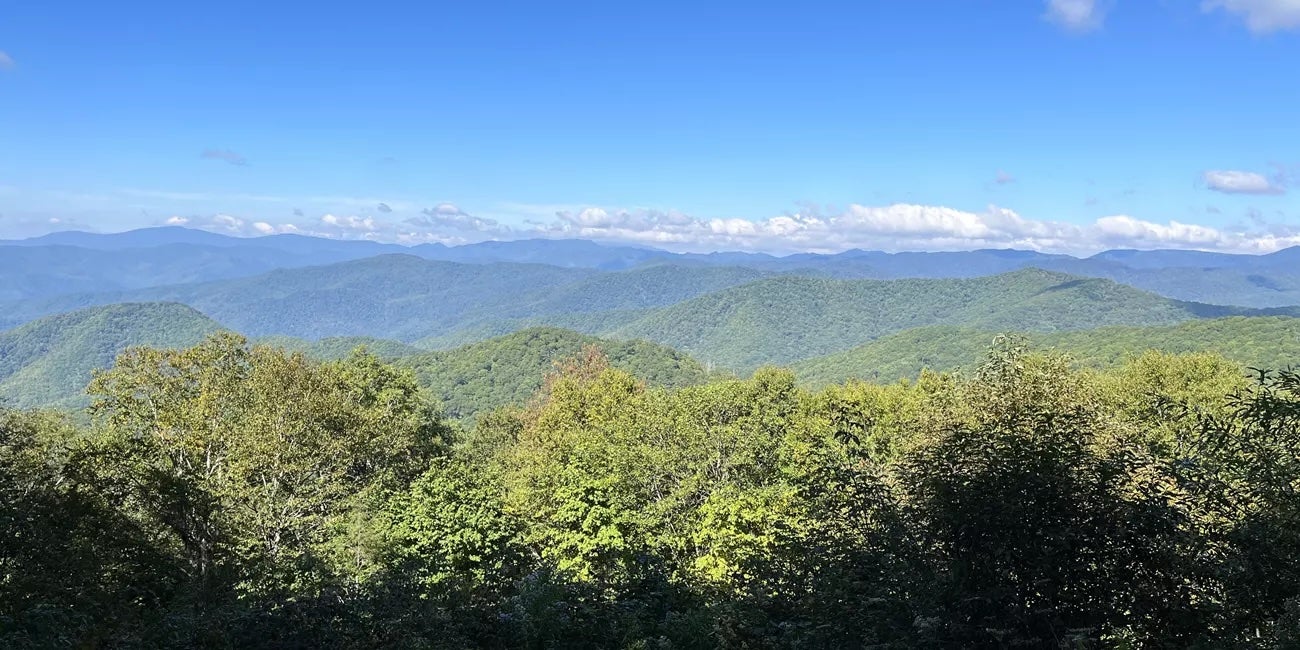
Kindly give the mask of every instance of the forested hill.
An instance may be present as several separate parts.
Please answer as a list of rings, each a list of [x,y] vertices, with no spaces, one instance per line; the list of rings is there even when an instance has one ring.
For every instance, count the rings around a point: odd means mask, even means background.
[[[1050,350],[1069,355],[1078,365],[1088,367],[1113,367],[1148,350],[1172,353],[1213,352],[1246,367],[1279,369],[1300,365],[1300,317],[1232,317],[1228,318],[1190,321],[1171,326],[1147,327],[1108,327],[1079,331],[1023,334],[1027,343],[1035,349]],[[974,367],[1001,332],[949,326],[931,326],[905,330],[848,350],[796,363],[793,368],[802,382],[816,386],[840,382],[852,378],[884,382],[917,376],[923,369],[942,371]]]
[[[655,265],[611,273],[539,265],[438,263],[407,255],[387,255],[320,267],[281,270],[255,277],[112,294],[95,294],[23,302],[7,313],[19,320],[123,295],[135,300],[182,302],[252,339],[286,336],[309,340],[342,337],[387,339],[428,348],[453,347],[536,326],[561,327],[604,338],[648,340],[671,347],[719,367],[745,372],[766,364],[788,364],[853,348],[885,335],[915,327],[945,325],[982,330],[1048,332],[1119,325],[1146,326],[1239,315],[1295,315],[1300,309],[1257,310],[1180,302],[1106,280],[1028,269],[992,276],[950,279],[850,280],[767,274],[747,268]]]
[[[524,403],[541,385],[545,375],[555,370],[557,361],[578,355],[587,347],[600,350],[612,366],[628,372],[652,386],[678,387],[700,383],[707,379],[708,373],[699,362],[668,347],[642,341],[619,341],[605,340],[557,328],[538,327],[450,350],[411,355],[397,360],[396,365],[413,369],[419,383],[438,398],[448,416],[454,418],[468,418],[507,405]]]
[[[142,345],[166,348],[192,346],[209,334],[223,329],[222,325],[190,307],[174,303],[127,303],[85,309],[41,319],[12,330],[0,332],[0,400],[11,406],[51,406],[78,407],[88,403],[83,393],[93,370],[110,366],[115,356],[129,346]]]
[[[1114,371],[1080,372],[1066,359],[1000,343],[970,372],[909,383],[852,383],[808,390],[787,371],[765,368],[747,379],[719,379],[674,390],[652,389],[593,353],[567,361],[521,409],[503,409],[466,427],[445,422],[409,373],[365,354],[326,363],[218,333],[191,349],[128,351],[90,386],[100,415],[80,426],[55,413],[0,408],[0,648],[504,648],[789,650],[807,648],[1291,648],[1300,637],[1299,462],[1295,453],[1300,376],[1288,372],[1246,377],[1242,368],[1215,355],[1147,355]],[[542,330],[496,346],[527,357],[570,335]],[[486,351],[465,356],[464,363],[492,363]]]
[[[651,386],[678,387],[703,382],[709,375],[699,362],[670,348],[648,342],[607,340],[555,328],[535,328],[449,350],[432,352],[390,340],[365,337],[339,337],[310,341],[288,337],[271,337],[255,340],[255,345],[272,347],[322,360],[344,359],[360,348],[415,372],[420,386],[439,401],[450,418],[465,419],[510,404],[520,404],[539,387],[558,360],[577,355],[589,347],[604,354],[612,366],[628,371]],[[126,303],[84,309],[36,321],[0,334],[0,403],[15,407],[43,407],[78,409],[89,404],[84,390],[94,370],[110,368],[115,356],[135,345],[169,348],[192,346],[209,334],[226,328],[188,306],[172,303]]]
[[[996,276],[966,279],[859,280],[855,281],[780,276],[695,298],[652,313],[618,328],[615,335],[659,341],[717,365],[743,370],[770,363],[785,364],[846,349],[881,336],[914,327],[945,324],[981,329],[1041,331],[1073,330],[1115,325],[1166,325],[1194,319],[1258,313],[1248,310],[1175,301],[1106,280],[1079,278],[1032,268]]]

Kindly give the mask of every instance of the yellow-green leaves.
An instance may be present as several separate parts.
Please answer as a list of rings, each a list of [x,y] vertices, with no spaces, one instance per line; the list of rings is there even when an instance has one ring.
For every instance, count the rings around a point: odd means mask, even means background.
[[[138,517],[176,541],[197,579],[215,584],[233,580],[239,590],[268,596],[287,587],[312,590],[340,581],[356,580],[370,571],[374,552],[364,541],[369,509],[382,492],[401,489],[424,468],[442,433],[409,377],[364,355],[322,365],[272,348],[251,348],[238,336],[221,334],[185,351],[135,349],[123,354],[115,368],[98,374],[89,390],[96,396],[94,411],[104,428],[104,442],[118,466],[107,470],[121,474],[135,490]]]

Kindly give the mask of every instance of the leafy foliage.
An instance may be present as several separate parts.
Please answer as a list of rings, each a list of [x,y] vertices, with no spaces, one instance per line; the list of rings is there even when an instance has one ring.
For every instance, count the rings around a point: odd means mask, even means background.
[[[750,376],[676,388],[647,386],[591,345],[555,365],[527,404],[484,414],[464,436],[446,426],[420,392],[414,374],[362,353],[325,363],[220,333],[185,351],[133,348],[93,380],[95,422],[81,430],[54,414],[0,410],[0,521],[9,535],[0,537],[0,643],[7,647],[570,647],[574,648],[1293,647],[1300,624],[1300,378],[1286,370],[1244,377],[1234,364],[1213,355],[1148,354],[1110,371],[1076,370],[1066,356],[1030,353],[1023,337],[999,337],[971,373],[922,373],[913,383],[846,383],[809,392],[788,371],[764,368]],[[544,342],[562,334],[542,330],[526,334]]]
[[[312,341],[283,336],[272,336],[256,339],[257,344],[301,353],[316,360],[338,360],[348,357],[358,348],[365,348],[367,352],[384,359],[394,359],[421,353],[422,349],[393,340],[359,336],[337,337],[329,337]]]

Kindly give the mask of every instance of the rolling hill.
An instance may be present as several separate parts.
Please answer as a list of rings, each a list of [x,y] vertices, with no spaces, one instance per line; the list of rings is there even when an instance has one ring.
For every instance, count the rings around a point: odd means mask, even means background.
[[[1300,365],[1300,319],[1288,317],[1232,317],[1219,319],[1189,321],[1177,325],[1154,327],[1107,327],[1080,331],[1027,334],[1027,338],[1035,348],[1055,350],[1070,355],[1084,366],[1103,367],[1119,365],[1130,356],[1150,350],[1178,353],[1208,351],[1218,353],[1247,367],[1284,368]],[[851,378],[884,381],[917,376],[922,369],[943,370],[974,367],[998,334],[994,331],[947,326],[931,326],[905,330],[845,351],[800,362],[793,367],[801,381],[817,386],[843,381]]]
[[[1290,315],[1296,308],[1267,311],[1176,301],[1107,280],[1029,269],[992,276],[952,279],[849,280],[772,274],[741,267],[697,267],[663,264],[616,272],[517,264],[465,264],[431,261],[408,255],[386,255],[325,266],[283,270],[232,280],[10,303],[9,318],[29,319],[104,302],[181,302],[252,338],[287,336],[310,340],[334,337],[373,337],[443,349],[535,326],[553,326],[616,339],[642,339],[664,344],[721,367],[745,371],[767,363],[784,364],[841,351],[907,328],[941,324],[988,330],[1057,331],[1117,325],[1166,325],[1194,319],[1242,315]]]
[[[79,407],[89,402],[82,393],[94,369],[110,366],[116,355],[129,346],[183,347],[196,344],[209,334],[224,329],[220,324],[188,306],[172,303],[127,303],[91,308],[49,317],[0,333],[0,399],[11,406],[26,407],[38,406]]]
[[[711,365],[745,372],[763,364],[793,364],[802,380],[816,385],[854,377],[881,380],[912,376],[923,368],[948,369],[975,364],[998,332],[1026,331],[1034,345],[1068,352],[1087,365],[1111,365],[1147,348],[1178,352],[1210,350],[1247,365],[1283,367],[1300,363],[1300,318],[1280,316],[1228,317],[1239,310],[1172,301],[1103,280],[1083,279],[1034,270],[963,280],[850,281],[776,276],[706,294],[667,307],[628,312],[592,312],[598,324],[611,313],[624,314],[623,322],[607,329],[614,340],[553,327],[535,327],[446,350],[426,351],[397,341],[360,336],[307,340],[280,335],[255,340],[323,359],[341,358],[360,345],[415,371],[422,384],[442,400],[451,416],[461,418],[529,397],[553,362],[593,344],[604,350],[612,362],[654,385],[677,386],[701,381],[708,373],[689,353],[690,348]],[[87,402],[81,393],[92,369],[109,365],[116,354],[130,345],[189,346],[224,326],[190,307],[175,303],[126,303],[90,308],[48,317],[0,334],[0,398],[15,406],[79,407]],[[582,320],[583,313],[557,314],[555,320]],[[653,344],[637,337],[661,338]]]
[[[1175,301],[1106,280],[1083,278],[1031,269],[994,276],[968,279],[841,280],[780,276],[694,298],[653,312],[607,333],[624,338],[642,338],[666,344],[708,362],[743,371],[766,363],[785,364],[849,348],[893,332],[920,326],[946,324],[980,329],[1043,331],[1086,329],[1110,325],[1166,325],[1194,319],[1253,313],[1248,310]]]
[[[341,359],[359,347],[414,371],[422,385],[443,402],[449,416],[468,419],[483,411],[528,399],[557,360],[576,354],[589,345],[602,349],[614,367],[625,369],[653,386],[677,387],[705,381],[707,373],[700,363],[669,348],[644,341],[612,341],[557,328],[534,328],[449,350],[432,352],[389,340],[366,337],[335,337],[313,341],[283,336],[258,339],[253,343],[296,351],[321,360]],[[129,347],[139,345],[170,348],[194,345],[210,334],[227,328],[192,308],[176,303],[124,303],[89,308],[44,318],[0,334],[0,403],[11,406],[78,409],[90,403],[83,391],[94,369],[110,367],[116,355]]]
[[[400,358],[395,363],[414,370],[420,383],[440,399],[447,414],[454,418],[471,418],[477,414],[509,404],[522,404],[535,392],[555,361],[577,354],[588,344],[601,349],[614,367],[624,369],[653,386],[676,387],[699,383],[708,378],[704,367],[693,359],[667,347],[641,341],[617,341],[605,340],[561,329],[544,327],[530,329],[446,351],[430,352]]]

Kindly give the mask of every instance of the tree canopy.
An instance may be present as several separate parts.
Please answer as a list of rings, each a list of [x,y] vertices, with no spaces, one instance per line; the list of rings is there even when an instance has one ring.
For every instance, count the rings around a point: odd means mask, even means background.
[[[1246,373],[1215,355],[1144,354],[1112,370],[1079,369],[1062,355],[1034,352],[1018,336],[999,337],[975,367],[958,374],[928,372],[898,384],[855,381],[808,390],[788,371],[764,367],[746,379],[720,378],[688,386],[653,385],[589,346],[555,365],[529,398],[484,414],[470,427],[447,424],[412,373],[361,352],[326,362],[219,333],[187,349],[132,348],[92,380],[91,424],[79,427],[56,413],[0,409],[0,645],[7,647],[844,648],[1001,647],[1293,647],[1300,639],[1300,380],[1288,370]]]

